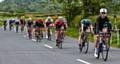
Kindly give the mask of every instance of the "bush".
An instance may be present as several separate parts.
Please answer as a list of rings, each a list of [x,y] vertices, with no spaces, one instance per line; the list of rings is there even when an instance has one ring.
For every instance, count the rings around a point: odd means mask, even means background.
[[[78,38],[79,34],[79,30],[75,28],[69,27],[67,30],[66,34],[65,32],[66,35],[71,37]]]

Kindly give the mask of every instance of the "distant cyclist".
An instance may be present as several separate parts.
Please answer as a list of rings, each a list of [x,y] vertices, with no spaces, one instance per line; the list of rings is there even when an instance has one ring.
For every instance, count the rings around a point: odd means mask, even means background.
[[[19,18],[16,18],[15,22],[16,28],[16,33],[18,33],[20,22]]]
[[[7,20],[4,20],[3,24],[4,26],[4,31],[6,31],[7,24]]]
[[[79,42],[80,42],[79,45],[80,47],[82,43],[81,44],[80,39],[82,39],[84,36],[83,32],[84,34],[84,32],[88,32],[92,31],[93,33],[93,28],[91,22],[91,20],[89,19],[83,18],[80,23],[80,29]]]
[[[14,27],[15,19],[13,18],[9,20],[9,27],[10,31],[11,31],[13,27],[14,30]]]
[[[100,32],[104,32],[104,33],[110,33],[112,27],[109,21],[109,19],[107,15],[107,9],[106,8],[102,8],[100,9],[100,16],[97,17],[96,22],[94,27],[95,27],[94,33],[95,33],[95,52],[94,55],[95,57],[98,57],[98,55],[97,55],[97,48],[98,48],[97,43],[98,43],[98,35]],[[106,39],[107,40],[107,42],[109,41],[109,38]],[[100,40],[100,43],[103,42]],[[101,38],[100,39],[101,39]],[[108,44],[108,43],[107,44]],[[108,46],[109,46],[109,45]]]
[[[22,33],[24,30],[25,24],[26,26],[26,22],[23,16],[22,18],[21,16],[20,21],[21,29]]]
[[[48,38],[47,32],[48,34],[48,30],[49,28],[51,33],[49,34],[52,34],[51,27],[52,22],[53,24],[53,20],[49,15],[45,21],[46,33],[46,38]]]
[[[27,20],[27,28],[29,39],[33,38],[32,37],[33,25],[33,21],[31,17]]]
[[[60,31],[64,32],[67,26],[66,22],[64,18],[65,17],[59,16],[57,20],[55,22],[56,31],[55,32],[55,38],[57,42],[57,39],[59,31],[62,32]],[[56,43],[56,46],[58,46],[58,43]]]
[[[42,18],[38,18],[35,22],[35,27],[34,25],[35,29],[35,35],[38,34],[38,31],[42,31],[42,35],[41,35],[43,39],[43,29],[45,26],[44,27],[44,22]]]

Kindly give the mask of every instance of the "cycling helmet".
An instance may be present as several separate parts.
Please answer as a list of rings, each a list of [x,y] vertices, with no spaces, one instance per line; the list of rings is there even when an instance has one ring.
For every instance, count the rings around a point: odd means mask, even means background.
[[[107,9],[105,8],[101,8],[100,11],[100,13],[104,12],[107,13]]]
[[[58,19],[63,19],[63,17],[61,16],[59,16]]]
[[[51,19],[50,15],[49,17],[48,15],[47,19]]]
[[[31,16],[29,19],[28,17],[28,20],[32,20]]]
[[[35,21],[38,22],[42,22],[44,20],[41,18],[39,18]]]

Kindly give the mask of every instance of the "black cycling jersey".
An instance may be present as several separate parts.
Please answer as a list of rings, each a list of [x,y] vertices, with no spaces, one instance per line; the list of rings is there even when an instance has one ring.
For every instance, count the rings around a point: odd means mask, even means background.
[[[104,24],[107,23],[109,23],[109,21],[108,17],[103,18],[102,19],[100,15],[98,18],[97,16],[96,22],[94,26],[94,33],[97,34],[101,31],[102,32],[103,27],[104,29]]]
[[[33,25],[33,21],[31,20],[30,19],[27,23],[28,27],[31,27]]]
[[[7,25],[7,20],[4,20],[4,21],[3,25]]]
[[[43,22],[35,22],[35,27],[44,27],[44,26]]]
[[[91,24],[89,19],[82,19],[81,22],[82,25],[83,23],[83,31],[86,31],[90,25]],[[81,30],[81,29],[80,28],[80,30]]]

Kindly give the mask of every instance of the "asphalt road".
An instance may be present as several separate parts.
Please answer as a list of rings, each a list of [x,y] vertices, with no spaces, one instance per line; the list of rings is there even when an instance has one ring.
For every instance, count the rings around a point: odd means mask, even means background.
[[[9,30],[5,31],[3,31],[3,28],[0,28],[0,64],[120,64],[120,49],[116,48],[110,48],[108,61],[105,62],[101,59],[103,58],[97,59],[95,59],[94,55],[93,57],[94,50],[93,52],[94,48],[93,50],[93,45],[91,42],[90,45],[89,50],[87,54],[81,53],[80,52],[78,48],[78,44],[76,39],[68,37],[65,37],[65,40],[63,44],[63,49],[58,49],[55,45],[55,40],[53,35],[52,37],[52,41],[48,41],[48,40],[44,38],[40,43],[35,42],[35,39],[29,40],[28,37],[27,37],[25,32],[21,33],[22,32],[16,33],[13,31],[10,32]]]

